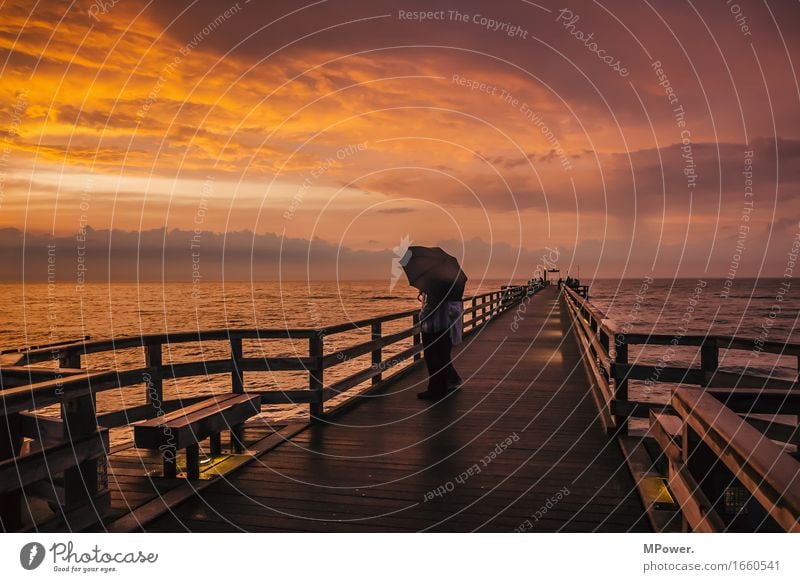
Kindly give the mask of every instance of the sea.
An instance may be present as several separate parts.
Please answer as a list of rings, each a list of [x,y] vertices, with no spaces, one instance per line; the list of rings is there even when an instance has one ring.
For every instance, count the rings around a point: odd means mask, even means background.
[[[385,281],[244,282],[158,283],[0,284],[0,351],[83,338],[99,339],[220,328],[317,328],[378,315],[416,309],[419,305],[416,291],[401,282],[392,287]],[[608,322],[627,333],[710,334],[760,338],[766,341],[800,343],[800,286],[787,279],[741,279],[732,283],[717,279],[597,279],[580,283],[590,285],[590,301],[606,315]],[[797,377],[797,357],[722,350],[721,367],[725,370],[792,379]],[[165,382],[165,398],[200,396],[230,389],[230,375],[187,378]],[[165,348],[164,363],[228,357],[229,345],[223,341],[171,345]],[[294,372],[246,373],[246,387],[253,389],[301,389],[307,386],[307,374]],[[264,340],[245,342],[245,356],[307,356],[308,341]],[[143,366],[142,350],[132,349],[85,356],[83,365],[97,370]],[[144,385],[101,393],[98,398],[98,413],[145,403]],[[674,385],[631,382],[631,398],[666,403]],[[326,385],[370,365],[369,355],[347,361],[326,371]],[[368,339],[369,329],[326,338],[326,353]],[[276,405],[264,408],[264,415],[281,422],[307,415],[307,408]],[[671,352],[670,366],[698,366],[699,356],[695,348],[682,348]],[[524,281],[489,279],[468,284],[466,294],[484,292]],[[656,364],[663,355],[663,347],[630,351],[630,360]],[[410,346],[410,339],[385,349],[385,359]],[[410,318],[384,325],[387,333],[410,325]]]
[[[794,286],[791,279],[782,278],[742,279],[734,281],[727,279],[654,279],[647,277],[641,279],[603,280],[590,281],[590,301],[606,315],[609,324],[625,333],[663,334],[677,338],[683,335],[706,335],[733,336],[787,344],[800,344],[800,281]],[[798,377],[798,356],[765,353],[759,350],[723,350],[719,353],[719,367],[722,371],[796,381]],[[644,364],[680,367],[700,367],[699,349],[695,347],[629,346],[629,361]],[[639,401],[667,403],[676,384],[630,381],[629,398]],[[648,420],[633,419],[630,424],[632,432],[644,433]],[[795,422],[795,418],[776,416],[777,420]]]

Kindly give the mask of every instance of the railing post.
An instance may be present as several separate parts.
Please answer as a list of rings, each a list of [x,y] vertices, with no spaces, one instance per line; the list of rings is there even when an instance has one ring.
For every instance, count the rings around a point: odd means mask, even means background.
[[[323,365],[322,361],[324,352],[324,334],[319,330],[309,337],[309,357],[311,361],[311,365],[309,368],[309,389],[311,393],[310,414],[312,422],[317,421],[322,419],[324,414]]]
[[[163,401],[163,366],[162,344],[147,344],[145,347],[145,364],[148,369],[149,379],[146,388],[146,402],[156,409],[161,409]]]
[[[701,345],[701,366],[704,382],[703,386],[710,386],[719,365],[719,350],[715,338],[706,338]]]
[[[64,474],[64,498],[66,508],[70,509],[91,502],[96,495],[107,488],[107,465],[106,450],[101,457],[85,460],[74,467],[66,470]],[[97,432],[97,423],[95,409],[95,395],[92,393],[64,401],[61,406],[65,440],[74,442],[83,436]]]
[[[471,301],[471,308],[472,320],[471,329],[474,330],[477,326],[477,301],[474,296]]]
[[[610,342],[608,333],[601,328],[599,332],[599,341],[605,352],[606,356],[610,355],[609,354],[610,346]]]
[[[618,369],[615,369],[614,377],[615,381],[615,400],[628,401],[628,389],[627,370],[621,374]],[[628,361],[628,345],[625,340],[619,341],[619,337],[615,337],[615,363],[620,364],[627,365]],[[615,416],[615,422],[619,435],[627,435],[628,431],[628,419],[624,416]]]
[[[21,431],[19,414],[14,413],[0,417],[0,462],[19,455],[23,441]],[[22,524],[22,509],[23,495],[21,490],[0,493],[0,520],[5,531],[10,532],[19,529]]]
[[[688,419],[681,414],[682,423],[680,445],[680,461],[685,465],[688,472],[690,468],[689,462],[692,461],[691,452],[695,447],[697,439],[697,435],[690,427],[687,421]],[[691,531],[688,520],[683,512],[681,512],[681,532],[686,533]],[[674,402],[674,392],[672,398]]]
[[[59,361],[59,368],[73,368],[77,369],[81,368],[81,353],[77,351],[68,351],[64,352],[60,352]]]
[[[417,346],[421,345],[421,332],[413,332],[413,346],[417,347]],[[419,326],[420,322],[419,313],[414,313],[412,316],[412,326],[415,328]],[[422,353],[416,352],[413,357],[413,361],[419,361],[422,357]]]
[[[709,501],[709,506],[700,505],[700,510],[705,517],[709,512],[716,515],[714,505],[723,499],[724,494],[723,488],[719,486],[719,476],[718,472],[721,462],[711,450],[700,435],[690,426],[689,420],[692,415],[692,410],[688,415],[682,419],[684,422],[681,437],[681,460],[685,465],[687,470],[696,481],[697,489],[693,492],[694,496],[699,495]],[[687,532],[691,531],[690,524],[682,512],[682,531]],[[724,480],[730,485],[731,481],[729,478]]]
[[[243,372],[241,368],[241,361],[243,357],[243,342],[242,337],[236,336],[230,336],[231,354],[231,371],[232,393],[243,393],[244,391]]]
[[[382,349],[380,345],[372,351],[372,364],[374,368],[379,369],[382,363]],[[380,340],[382,336],[381,330],[382,326],[380,321],[376,322],[373,322],[371,326],[371,340]],[[380,371],[378,374],[372,377],[372,384],[374,385],[378,383],[382,380],[382,374]]]

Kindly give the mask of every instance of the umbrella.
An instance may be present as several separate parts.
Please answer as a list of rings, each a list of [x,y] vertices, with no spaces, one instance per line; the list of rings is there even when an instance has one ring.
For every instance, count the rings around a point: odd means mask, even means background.
[[[460,266],[457,259],[438,247],[410,246],[400,261],[411,285],[436,299],[437,303],[444,300],[462,300],[467,277]]]

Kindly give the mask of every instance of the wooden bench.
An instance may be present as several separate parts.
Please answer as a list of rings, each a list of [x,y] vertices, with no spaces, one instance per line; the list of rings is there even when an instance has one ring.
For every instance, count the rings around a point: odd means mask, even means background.
[[[187,477],[191,479],[199,478],[199,443],[209,437],[212,454],[220,454],[221,450],[220,432],[230,429],[232,447],[237,452],[241,452],[241,429],[245,420],[260,413],[261,395],[237,394],[212,397],[195,404],[155,418],[134,425],[134,440],[137,447],[161,451],[163,457],[164,477],[173,477],[177,475],[176,457],[178,449],[186,449],[187,469]]]

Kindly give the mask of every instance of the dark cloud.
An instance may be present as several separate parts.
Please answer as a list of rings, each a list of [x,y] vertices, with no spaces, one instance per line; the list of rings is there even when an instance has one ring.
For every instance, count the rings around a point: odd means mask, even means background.
[[[517,0],[490,4],[479,0],[443,1],[336,0],[303,4],[287,0],[269,2],[242,4],[240,12],[217,27],[202,43],[222,55],[258,63],[267,57],[274,62],[293,62],[296,69],[286,71],[287,76],[336,57],[345,57],[345,63],[354,64],[347,55],[368,51],[376,77],[385,71],[380,62],[391,62],[394,74],[433,69],[448,77],[453,73],[472,73],[484,82],[502,84],[512,79],[544,88],[565,115],[574,116],[589,130],[605,126],[670,120],[671,111],[650,65],[655,60],[661,61],[686,110],[693,116],[697,131],[705,139],[716,130],[726,134],[743,129],[736,122],[740,103],[751,131],[759,133],[771,125],[766,99],[771,100],[781,128],[789,119],[798,120],[792,108],[774,106],[798,98],[795,92],[768,91],[768,87],[786,84],[776,76],[785,75],[792,51],[797,56],[798,40],[786,24],[800,19],[800,6],[786,1],[768,7],[753,4],[743,7],[751,36],[745,36],[725,3],[693,5],[666,2],[655,5],[618,0],[597,3],[587,0],[569,2],[570,11],[579,18],[572,30],[555,21],[564,5],[547,1],[539,2],[547,11]],[[148,11],[174,39],[188,41],[228,7],[212,0],[202,0],[178,17],[181,7],[161,0]],[[602,49],[624,61],[631,75],[621,78],[569,32],[589,33]],[[522,28],[528,38],[511,37],[472,22],[475,15]],[[445,11],[445,19],[420,22],[399,18],[399,11]],[[449,18],[452,9],[468,16],[468,23]],[[762,68],[769,86],[761,87]],[[750,47],[751,40],[757,48],[757,61]]]
[[[416,209],[407,207],[398,207],[394,208],[378,209],[380,210],[375,211],[382,214],[405,214],[412,213],[416,211]]]

